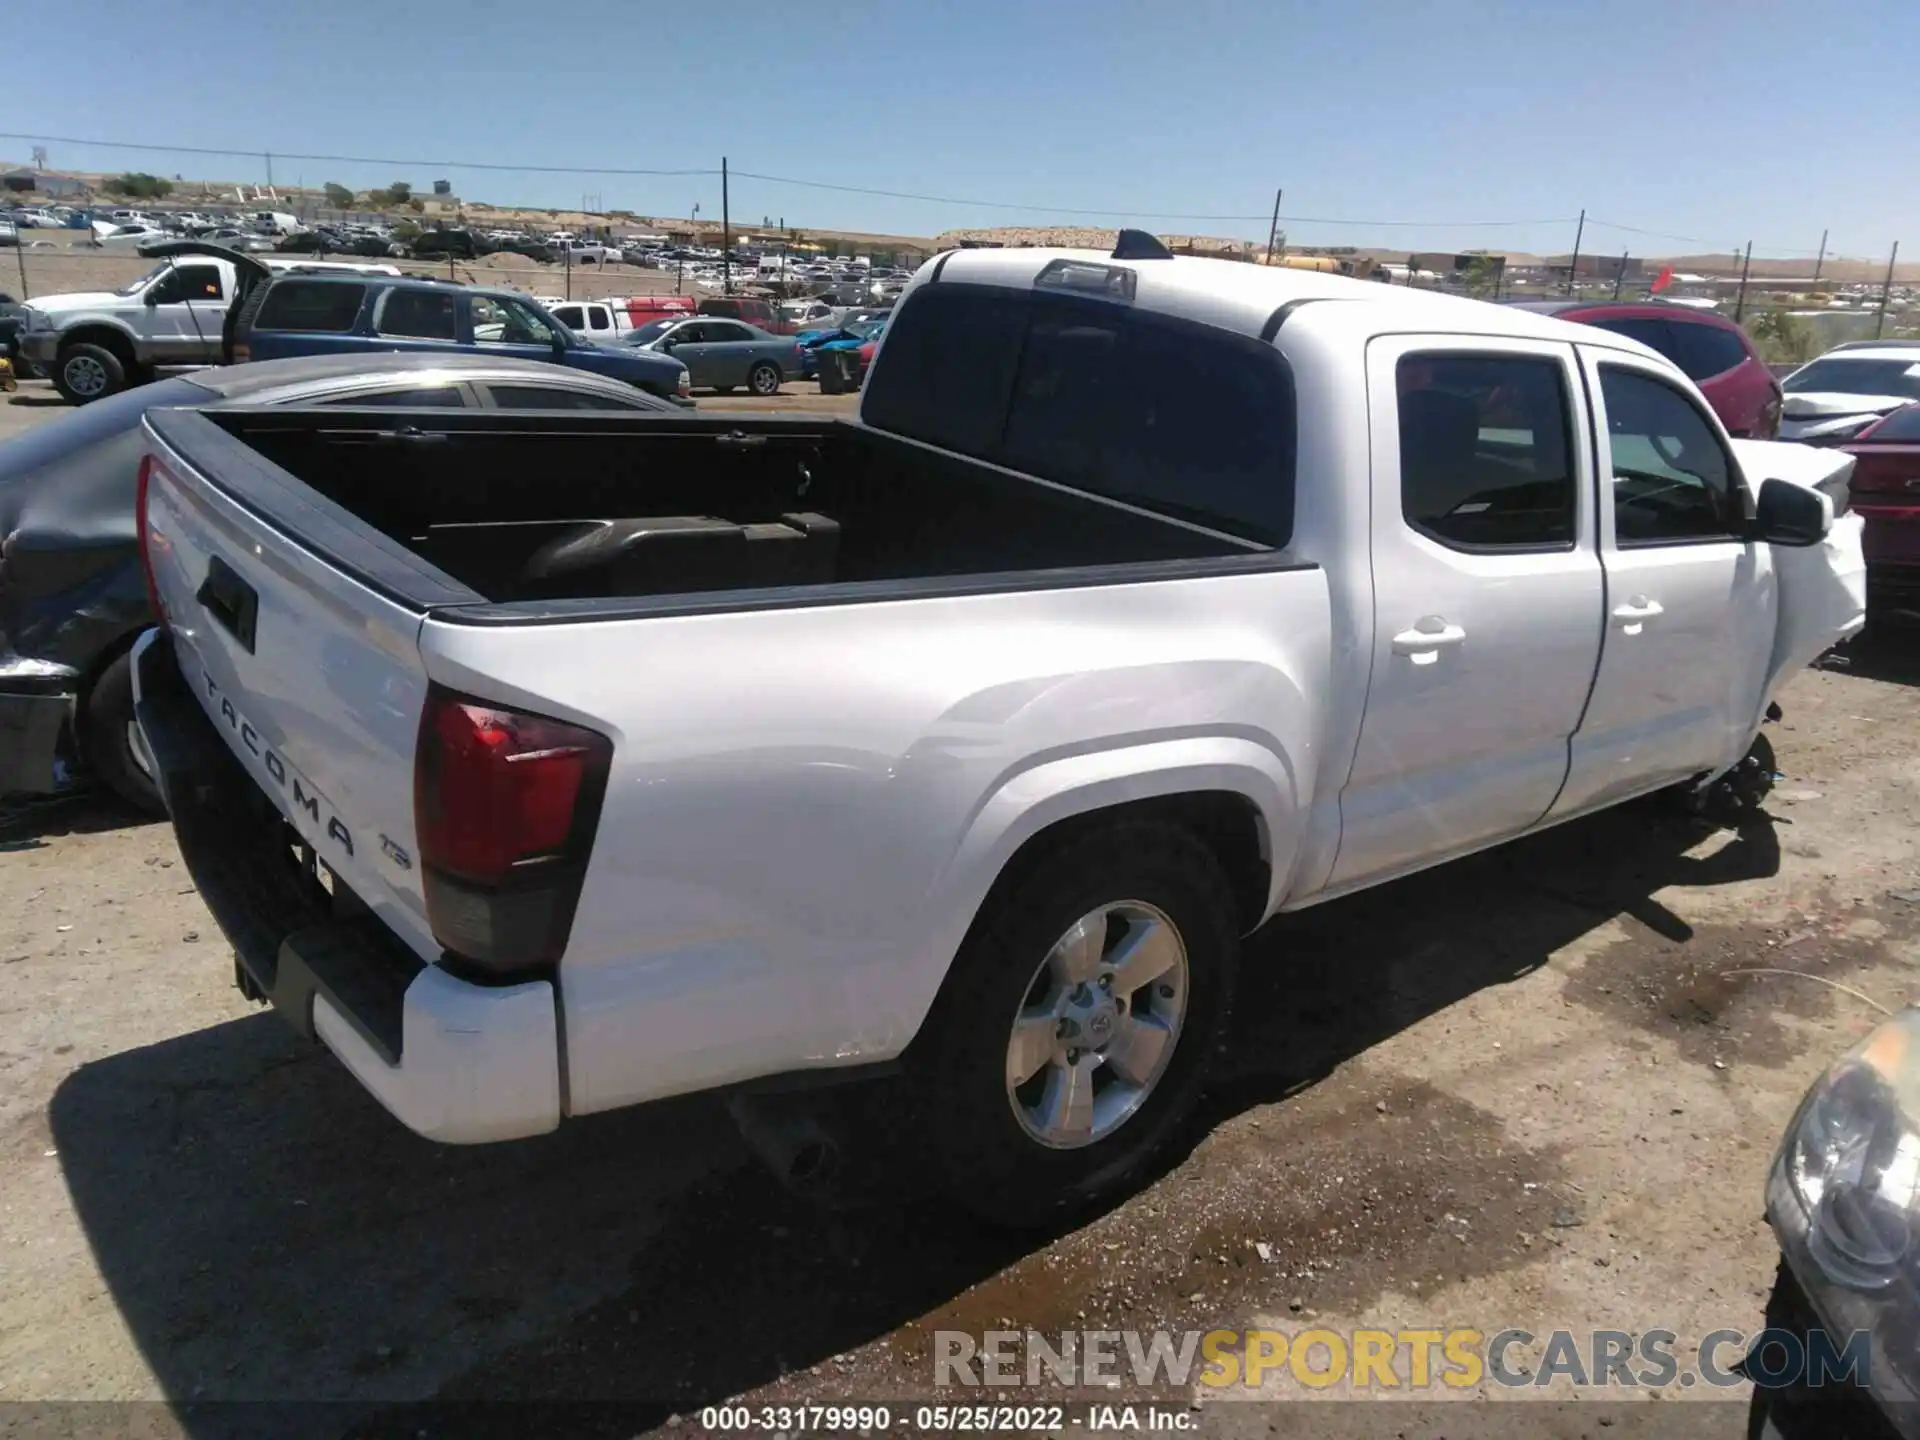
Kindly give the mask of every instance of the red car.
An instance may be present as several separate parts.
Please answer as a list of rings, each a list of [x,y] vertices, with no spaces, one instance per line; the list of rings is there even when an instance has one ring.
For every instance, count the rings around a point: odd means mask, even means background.
[[[781,315],[775,302],[760,298],[727,296],[700,300],[697,311],[703,315],[736,319],[752,325],[771,334],[782,335],[794,333],[795,326]]]
[[[1733,437],[1771,440],[1777,437],[1782,409],[1782,388],[1739,325],[1717,314],[1657,300],[1626,301],[1564,300],[1517,302],[1518,307],[1601,328],[1638,340],[1674,362],[1697,386]]]
[[[1856,465],[1850,482],[1851,506],[1865,521],[1863,544],[1868,567],[1869,610],[1896,610],[1912,615],[1920,612],[1920,403],[1893,411],[1838,447],[1856,456]]]

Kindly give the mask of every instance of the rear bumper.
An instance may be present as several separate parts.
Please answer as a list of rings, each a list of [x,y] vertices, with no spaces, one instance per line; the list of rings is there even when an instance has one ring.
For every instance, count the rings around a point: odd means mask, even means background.
[[[297,837],[259,786],[245,773],[188,690],[164,632],[148,631],[134,649],[136,709],[185,862],[200,894],[236,951],[241,989],[268,1002],[300,1032],[323,1042],[395,1117],[422,1136],[450,1143],[479,1143],[544,1133],[556,1127],[561,1115],[559,1043],[554,986],[544,980],[497,987],[475,985],[421,961],[335,881],[331,896],[296,853]]]
[[[13,794],[48,795],[63,789],[67,780],[61,760],[62,744],[71,726],[76,697],[73,676],[63,674],[20,676],[0,674],[0,796]]]

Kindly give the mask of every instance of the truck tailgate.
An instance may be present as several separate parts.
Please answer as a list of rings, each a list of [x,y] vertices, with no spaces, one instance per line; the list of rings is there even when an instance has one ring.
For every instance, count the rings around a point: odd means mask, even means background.
[[[300,534],[312,535],[347,519],[310,492],[300,493],[217,427],[191,411],[155,411],[146,420],[150,457],[142,491],[153,580],[184,679],[234,755],[324,864],[421,958],[438,957],[416,868],[412,776],[427,679],[418,651],[421,609],[319,559],[273,522],[298,512]]]

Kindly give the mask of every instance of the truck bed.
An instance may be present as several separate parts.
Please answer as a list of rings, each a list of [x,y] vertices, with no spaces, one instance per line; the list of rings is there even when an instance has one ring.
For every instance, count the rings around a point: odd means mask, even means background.
[[[221,914],[252,986],[325,1041],[393,1112],[422,1133],[462,1142],[533,1133],[578,1114],[760,1075],[888,1059],[909,1040],[995,876],[1027,833],[1062,806],[1218,789],[1255,797],[1275,876],[1290,875],[1302,815],[1312,806],[1332,632],[1326,576],[1283,552],[841,425],[695,418],[154,410],[139,495],[144,551],[169,634],[147,638],[136,666],[143,727],[156,738],[164,783],[195,874],[245,912]],[[506,707],[602,738],[607,767],[588,814],[584,871],[551,968],[483,983],[431,911],[436,841],[421,832],[417,793],[435,744],[423,723],[449,706]],[[324,877],[332,918],[274,897]],[[619,552],[555,579],[552,559]],[[366,942],[369,919],[399,946]]]
[[[486,601],[581,600],[889,582],[1218,558],[1260,552],[1252,543],[976,462],[956,459],[856,425],[741,417],[555,416],[279,410],[208,412],[194,449],[233,440]],[[162,420],[163,436],[187,426],[185,420]]]

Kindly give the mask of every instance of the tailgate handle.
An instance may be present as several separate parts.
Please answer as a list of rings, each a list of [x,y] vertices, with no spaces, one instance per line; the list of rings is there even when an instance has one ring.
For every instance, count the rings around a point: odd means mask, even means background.
[[[257,592],[223,560],[216,555],[209,558],[207,574],[195,597],[203,607],[249,654],[254,654],[258,603]]]

